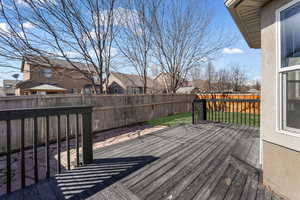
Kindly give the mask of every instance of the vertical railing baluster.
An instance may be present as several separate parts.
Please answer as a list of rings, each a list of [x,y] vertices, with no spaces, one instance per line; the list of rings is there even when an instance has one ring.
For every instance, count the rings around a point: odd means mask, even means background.
[[[222,102],[218,101],[215,103],[217,103],[218,115],[218,122],[220,122],[220,118],[222,113],[220,110],[220,103]],[[219,103],[218,104],[218,102],[219,102]]]
[[[251,126],[251,102],[249,102],[248,105],[248,125]]]
[[[81,165],[80,164],[79,151],[79,130],[80,132],[79,127],[79,115],[77,112],[76,117],[76,134],[75,138],[76,142],[76,158],[77,166]]]
[[[234,113],[235,107],[234,109],[235,105],[234,104],[234,100],[232,100],[232,122],[235,123],[234,118]]]
[[[34,125],[33,142],[33,149],[34,165],[34,178],[36,184],[38,181],[38,157],[37,153],[38,153],[37,151],[38,130],[37,117],[34,117]]]
[[[225,110],[224,101],[222,101],[222,105],[221,103],[222,107],[221,106],[222,111],[222,120],[223,124],[225,122],[224,119],[225,121],[224,113],[225,115],[224,108]]]
[[[228,122],[231,123],[232,118],[231,113],[232,115],[232,101],[231,98],[228,102],[228,112],[229,110],[228,117]]]
[[[61,171],[61,162],[60,147],[61,149],[60,145],[61,147],[60,142],[61,142],[60,139],[60,134],[61,130],[60,125],[61,120],[60,119],[60,115],[58,115],[57,118],[57,124],[58,122],[57,127],[58,125],[57,132],[57,170],[60,175]]]
[[[260,128],[260,100],[258,103],[258,110],[259,108],[258,113],[258,125]]]
[[[246,116],[247,112],[247,103],[248,102],[244,101],[244,122],[246,126],[247,124],[247,116],[246,118],[247,114]]]
[[[214,121],[216,122],[217,120],[217,101],[214,101],[214,116],[215,114],[214,118],[215,117]]]
[[[69,170],[71,169],[70,164],[70,122],[69,118],[70,118],[69,114],[67,114],[66,119],[66,138],[67,154],[67,169]]]
[[[24,120],[26,119],[22,118],[21,121],[21,128],[20,143],[21,141],[20,146],[20,150],[21,158],[20,162],[21,176],[21,187],[24,188],[25,188],[26,184],[25,175],[25,154],[24,150],[25,142],[24,143],[25,135],[25,124]]]
[[[253,121],[255,127],[256,125],[256,101],[254,104],[254,109],[253,120],[254,122]]]
[[[11,122],[12,121],[8,120],[6,122],[7,127],[6,144],[6,182],[7,193],[11,193]]]
[[[227,114],[228,116],[227,109],[227,102],[228,101],[224,100],[224,107],[225,117],[225,121],[223,121],[227,123],[227,116],[228,118]]]
[[[50,133],[49,129],[50,131],[49,120],[49,116],[46,116],[46,139],[45,144],[46,156],[45,154],[46,158],[46,178],[49,178],[50,176],[50,164],[49,149],[49,131]]]
[[[237,114],[238,124],[240,124],[241,120],[241,115],[240,111],[241,107],[240,104],[241,106],[240,100],[238,100],[237,107]]]

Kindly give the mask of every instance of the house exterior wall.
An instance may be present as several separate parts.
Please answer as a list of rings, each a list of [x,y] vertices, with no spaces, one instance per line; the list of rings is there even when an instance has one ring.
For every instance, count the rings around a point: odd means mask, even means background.
[[[29,64],[25,62],[23,68],[23,80],[30,80],[30,73],[31,75],[30,69],[30,65]]]
[[[271,187],[275,192],[291,199],[300,199],[300,192],[299,188],[300,184],[300,137],[292,136],[278,132],[276,127],[278,106],[277,101],[277,84],[276,80],[278,75],[277,70],[277,64],[276,59],[277,55],[276,44],[277,39],[276,32],[276,10],[292,0],[274,0],[263,7],[261,11],[261,31],[263,63],[262,68],[262,86],[261,125],[262,151],[261,157],[264,177],[263,178],[264,184]]]
[[[125,92],[124,88],[121,87],[118,83],[114,82],[110,84],[108,89],[108,91],[109,89],[108,94],[124,94]]]
[[[143,94],[143,88],[141,87],[126,87],[121,80],[116,77],[112,74],[109,77],[108,83],[109,89],[108,93],[111,94]],[[150,90],[149,88],[147,93],[151,93],[151,88]]]
[[[24,69],[24,80],[29,80],[38,82],[43,83],[51,83],[56,84],[60,87],[62,87],[68,90],[66,93],[80,93],[83,88],[87,85],[90,85],[91,83],[89,80],[84,77],[81,73],[74,70],[64,68],[52,67],[50,68],[38,65],[30,65],[26,63],[25,62]],[[53,71],[52,75],[51,77],[47,77],[43,75],[42,70],[44,69],[52,69]],[[19,94],[23,94],[24,92],[19,90]]]

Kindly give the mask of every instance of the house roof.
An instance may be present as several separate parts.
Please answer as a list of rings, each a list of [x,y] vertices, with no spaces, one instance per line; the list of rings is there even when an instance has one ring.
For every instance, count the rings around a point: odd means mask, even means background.
[[[111,75],[114,76],[121,81],[124,87],[142,87],[144,86],[142,78],[140,76],[133,74],[125,74],[117,72],[111,72]],[[152,88],[154,85],[153,80],[151,78],[147,78],[147,84],[148,88]]]
[[[64,60],[56,58],[48,57],[33,55],[27,55],[23,57],[23,59],[21,69],[22,73],[23,71],[25,62],[26,62],[33,65],[40,65],[48,67],[58,67],[70,69],[75,69],[74,66],[72,66],[74,65],[79,69],[82,70],[89,70],[88,65],[78,62],[72,62],[73,64],[72,64],[66,60]]]
[[[29,80],[25,80],[27,81],[22,81],[16,84],[16,88],[24,89],[28,89],[33,88],[37,86],[39,86],[45,84],[49,85],[53,85],[52,83],[46,82],[41,82]],[[60,86],[55,83],[54,83],[56,87],[62,87]]]
[[[188,87],[181,87],[175,92],[178,93],[185,94],[189,94],[193,92],[194,89],[195,91],[196,87],[190,86]]]
[[[29,89],[29,90],[40,91],[64,91],[67,89],[59,87],[52,85],[47,84],[44,84],[30,88]]]
[[[225,0],[225,4],[241,32],[248,44],[250,48],[261,48],[261,33],[260,12],[262,7],[272,0]]]

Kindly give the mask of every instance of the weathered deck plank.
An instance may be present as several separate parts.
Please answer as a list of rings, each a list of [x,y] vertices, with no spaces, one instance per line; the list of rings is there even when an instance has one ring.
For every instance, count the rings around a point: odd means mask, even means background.
[[[78,168],[14,193],[9,196],[0,197],[2,199],[39,199],[43,200],[70,199],[125,200],[191,200],[222,199],[230,200],[243,199],[255,200],[260,199],[268,200],[276,197],[273,193],[265,189],[258,181],[259,132],[257,128],[229,124],[207,123],[196,125],[189,125],[176,127],[161,131],[94,151],[95,162],[90,165]]]

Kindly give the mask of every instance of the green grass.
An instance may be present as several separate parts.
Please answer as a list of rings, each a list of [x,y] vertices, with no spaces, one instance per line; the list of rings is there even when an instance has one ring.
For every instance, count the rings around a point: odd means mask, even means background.
[[[183,113],[169,116],[160,118],[156,118],[147,122],[148,125],[155,126],[161,125],[166,126],[173,126],[181,124],[191,124],[192,122],[192,113],[190,112],[188,113]]]
[[[242,124],[254,126],[259,126],[259,119],[260,115],[256,114],[250,114],[240,113],[233,113],[225,112],[223,113],[218,111],[212,112],[208,111],[207,115],[207,119],[213,121],[218,121],[228,123]],[[183,113],[160,118],[156,118],[145,123],[152,126],[164,125],[162,126],[174,126],[182,124],[191,124],[192,122],[192,113],[191,112],[187,113]]]

